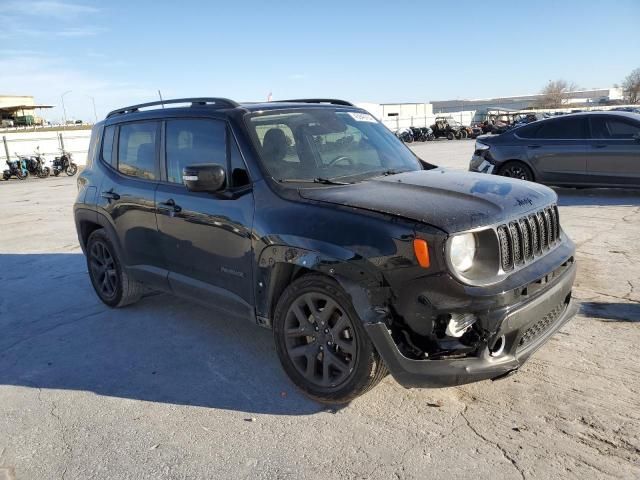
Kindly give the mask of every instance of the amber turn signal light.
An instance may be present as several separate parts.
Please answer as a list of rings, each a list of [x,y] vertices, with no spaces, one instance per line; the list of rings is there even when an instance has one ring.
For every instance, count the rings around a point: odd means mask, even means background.
[[[428,245],[426,241],[422,239],[414,239],[413,243],[414,251],[417,260],[421,267],[426,268],[430,267],[430,258],[429,254]]]

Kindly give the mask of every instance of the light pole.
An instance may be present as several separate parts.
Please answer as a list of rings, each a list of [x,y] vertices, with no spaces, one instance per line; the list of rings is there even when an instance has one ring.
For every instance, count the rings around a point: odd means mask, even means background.
[[[64,100],[64,96],[72,92],[72,90],[68,90],[61,94],[61,99],[63,110],[63,114],[64,124],[66,127],[67,121],[66,110]]]
[[[97,123],[97,115],[95,102],[95,98],[92,96],[88,96],[92,101],[94,113],[95,122],[93,123]]]

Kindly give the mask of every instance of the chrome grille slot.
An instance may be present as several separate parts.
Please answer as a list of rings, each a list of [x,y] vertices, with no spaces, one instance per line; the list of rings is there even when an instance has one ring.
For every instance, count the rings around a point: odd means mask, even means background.
[[[508,271],[513,268],[510,239],[507,230],[506,226],[500,226],[497,230],[500,248],[501,264],[503,270]]]
[[[514,264],[520,264],[523,262],[522,249],[522,238],[520,232],[516,223],[510,223],[509,226],[509,230],[511,235],[513,255],[513,260]]]
[[[531,243],[532,243],[530,225],[529,227],[528,219],[524,218],[519,220],[519,225],[520,231],[522,235],[522,243],[523,249],[522,251],[523,259],[526,260],[530,259],[533,254]]]
[[[515,268],[531,262],[535,257],[545,254],[547,250],[556,245],[560,238],[560,230],[558,210],[556,204],[530,215],[506,224],[500,225],[496,228],[499,243],[501,268],[507,273]]]

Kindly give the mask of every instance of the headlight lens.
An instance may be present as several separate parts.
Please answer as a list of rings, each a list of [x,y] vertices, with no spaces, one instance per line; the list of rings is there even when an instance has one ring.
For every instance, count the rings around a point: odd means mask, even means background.
[[[451,264],[457,272],[464,272],[468,270],[473,266],[473,262],[476,254],[476,239],[474,233],[464,233],[453,237],[450,242],[449,254]]]

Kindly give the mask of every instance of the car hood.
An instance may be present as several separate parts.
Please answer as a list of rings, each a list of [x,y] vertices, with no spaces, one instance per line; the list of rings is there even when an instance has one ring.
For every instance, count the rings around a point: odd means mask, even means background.
[[[525,215],[529,211],[536,210],[555,202],[558,196],[549,188],[536,183],[477,173],[459,172],[439,168],[430,170],[415,171],[371,179],[353,185],[318,188],[300,189],[300,195],[306,199],[348,206],[406,218],[440,228],[449,234],[498,223]]]

